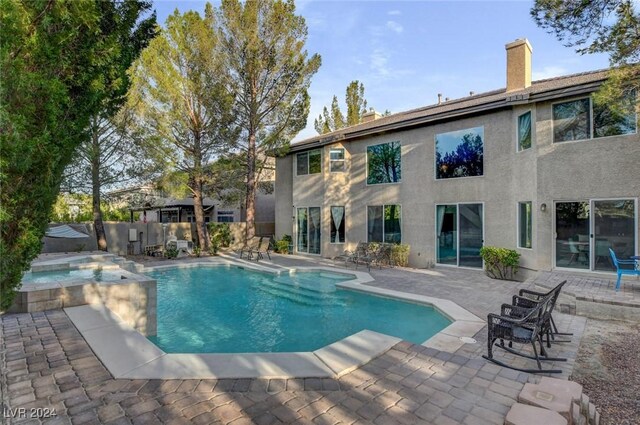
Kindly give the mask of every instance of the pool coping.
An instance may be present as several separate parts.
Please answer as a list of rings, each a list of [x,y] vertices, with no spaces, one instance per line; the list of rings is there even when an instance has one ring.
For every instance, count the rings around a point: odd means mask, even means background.
[[[402,340],[399,338],[368,330],[364,330],[312,352],[275,353],[191,354],[166,353],[141,334],[126,324],[113,312],[103,305],[94,304],[63,309],[97,356],[115,378],[142,379],[195,379],[260,378],[268,379],[287,378],[337,378],[356,369],[387,351]],[[453,322],[421,345],[444,351],[454,352],[465,344],[460,337],[473,337],[486,323],[452,301],[379,288],[364,284],[375,280],[367,273],[322,266],[272,268],[229,259],[216,258],[209,261],[204,261],[148,267],[138,273],[156,270],[208,266],[233,266],[276,274],[312,271],[323,271],[339,274],[354,275],[355,279],[335,284],[342,288],[431,306]]]

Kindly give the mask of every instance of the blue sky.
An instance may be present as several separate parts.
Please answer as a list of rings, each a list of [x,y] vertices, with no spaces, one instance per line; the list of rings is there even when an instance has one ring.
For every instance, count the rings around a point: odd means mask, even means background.
[[[307,49],[309,54],[318,53],[322,56],[322,66],[314,77],[310,88],[311,108],[307,128],[300,132],[294,142],[317,135],[312,122],[321,113],[323,106],[329,106],[335,93],[345,112],[344,100],[345,90],[350,81],[357,79],[364,83],[368,105],[381,112],[387,109],[393,113],[436,103],[438,92],[452,99],[466,96],[472,91],[479,93],[505,87],[506,71],[505,44],[523,36],[528,38],[533,48],[533,80],[604,68],[608,66],[607,55],[579,55],[536,26],[529,14],[533,2],[527,1],[324,1],[305,0],[296,2],[298,13],[305,17],[309,30]],[[175,1],[161,0],[154,3],[161,24],[174,9],[204,11],[205,1]]]

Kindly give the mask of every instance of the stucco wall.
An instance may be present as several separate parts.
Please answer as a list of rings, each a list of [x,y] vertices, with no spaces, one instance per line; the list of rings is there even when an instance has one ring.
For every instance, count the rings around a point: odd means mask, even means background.
[[[276,159],[276,164],[275,197],[275,233],[277,239],[281,239],[284,234],[292,235],[293,225],[292,193],[293,187],[293,178],[292,174],[293,160],[293,156],[287,156]]]
[[[322,257],[333,257],[345,249],[352,249],[358,241],[366,241],[367,205],[398,204],[402,206],[402,242],[411,245],[410,264],[420,268],[435,260],[435,210],[437,204],[472,202],[484,204],[484,244],[516,248],[522,255],[521,266],[535,270],[552,268],[552,256],[554,200],[574,200],[600,198],[636,198],[640,196],[640,138],[637,134],[573,142],[552,143],[551,103],[524,105],[510,109],[413,129],[322,147],[322,173],[296,177],[296,153],[277,160],[276,195],[276,231],[278,235],[295,233],[294,207],[320,206],[322,217]],[[484,126],[484,176],[460,178],[435,180],[435,134]],[[395,141],[402,144],[402,182],[394,184],[366,185],[366,146]],[[517,202],[532,201],[534,231],[531,249],[517,248]],[[330,244],[330,209],[331,205],[344,205],[346,210],[346,244]],[[532,148],[521,152],[516,151],[517,117],[530,110],[532,114]],[[329,150],[333,147],[345,147],[347,173],[329,173]],[[544,203],[547,207],[543,213],[540,207]]]

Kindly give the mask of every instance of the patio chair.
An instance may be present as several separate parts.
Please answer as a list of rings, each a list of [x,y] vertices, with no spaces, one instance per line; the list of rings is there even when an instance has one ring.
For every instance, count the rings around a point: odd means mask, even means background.
[[[547,345],[550,345],[549,336],[555,340],[556,335],[570,336],[574,334],[559,332],[552,315],[554,309],[561,290],[567,281],[565,279],[548,292],[539,292],[526,289],[521,289],[518,294],[513,296],[511,305],[526,309],[534,308],[541,302],[548,297],[551,297],[551,303],[549,311],[549,322],[545,325],[545,329],[547,336]],[[555,342],[567,342],[569,341],[559,340]]]
[[[621,279],[622,275],[631,275],[640,276],[640,260],[636,257],[629,259],[618,259],[614,251],[610,247],[609,249],[610,255],[617,272],[617,280],[615,290],[619,291],[621,284]]]
[[[242,259],[244,254],[247,253],[247,259],[252,259],[252,252],[258,249],[260,242],[262,238],[255,236],[244,242],[246,243],[238,250],[239,258]]]
[[[377,264],[381,269],[383,265],[387,265],[391,267],[393,266],[391,256],[392,248],[392,244],[383,243],[378,246],[376,250],[372,251],[370,255],[372,259],[372,264]]]
[[[482,357],[500,366],[528,373],[560,373],[563,371],[556,369],[543,369],[541,361],[567,361],[563,358],[552,358],[547,356],[543,344],[543,338],[545,330],[545,321],[549,321],[549,312],[551,300],[550,295],[539,302],[534,308],[527,309],[503,303],[500,314],[488,314],[488,353]],[[526,369],[507,364],[495,358],[493,353],[494,345],[498,339],[500,344],[495,346],[515,355],[536,360],[538,369]],[[530,344],[533,351],[533,356],[514,349],[505,345],[505,341],[511,343]],[[536,343],[540,346],[540,353],[536,347]]]
[[[256,256],[256,262],[264,258],[264,254],[268,255],[269,260],[271,260],[270,256],[271,244],[270,238],[266,237],[263,237],[260,242],[256,249],[250,249],[249,258],[250,260],[255,252]]]
[[[364,242],[358,242],[356,249],[354,251],[346,250],[342,254],[337,256],[333,258],[334,261],[339,260],[344,260],[346,268],[349,261],[357,264],[357,258],[365,256],[368,251],[368,244]]]

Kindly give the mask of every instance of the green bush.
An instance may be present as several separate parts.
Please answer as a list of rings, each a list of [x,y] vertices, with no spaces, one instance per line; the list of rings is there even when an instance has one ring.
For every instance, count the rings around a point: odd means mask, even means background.
[[[228,223],[209,223],[208,228],[212,247],[214,244],[216,247],[216,252],[219,247],[229,247],[232,242],[232,237],[230,227]]]
[[[405,267],[408,266],[409,258],[410,246],[406,244],[393,244],[391,251],[391,259],[393,264],[399,266]]]
[[[195,246],[193,249],[193,253],[197,258],[201,257],[202,250],[199,246]]]
[[[217,255],[219,248],[219,242],[216,240],[212,240],[209,247],[209,254],[214,256]]]
[[[517,251],[511,249],[489,246],[485,246],[480,249],[480,254],[485,263],[485,270],[488,276],[495,279],[510,280],[518,272],[520,255]]]
[[[274,244],[274,248],[275,252],[283,254],[288,254],[289,252],[289,247],[292,242],[292,237],[289,235],[284,234],[280,240],[276,240]]]
[[[179,252],[177,248],[175,247],[170,247],[165,250],[165,257],[169,259],[173,259],[177,257]]]

